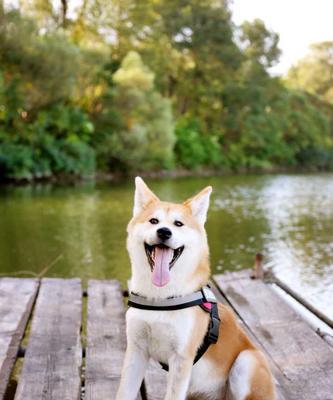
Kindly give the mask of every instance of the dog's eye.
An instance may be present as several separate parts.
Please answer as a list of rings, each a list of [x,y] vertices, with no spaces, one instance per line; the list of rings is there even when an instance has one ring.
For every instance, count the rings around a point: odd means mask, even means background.
[[[152,218],[148,221],[152,224],[158,224],[159,223],[158,219],[154,218]]]
[[[184,225],[181,221],[176,220],[174,223],[174,225],[177,225],[175,226],[180,227]]]

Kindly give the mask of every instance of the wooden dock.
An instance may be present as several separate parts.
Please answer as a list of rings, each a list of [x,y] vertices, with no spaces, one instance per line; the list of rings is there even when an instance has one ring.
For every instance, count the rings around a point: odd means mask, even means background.
[[[94,400],[114,399],[119,382],[123,357],[126,345],[125,328],[125,303],[119,282],[114,280],[104,281],[90,280],[87,289],[83,291],[80,279],[35,279],[1,278],[0,283],[0,400],[77,400],[81,399]],[[249,270],[213,276],[212,286],[220,302],[228,304],[233,308],[245,330],[267,355],[277,382],[279,400],[333,400],[333,349],[270,285],[259,279],[251,279]],[[156,364],[152,364],[143,382],[138,400],[164,400],[167,373]]]

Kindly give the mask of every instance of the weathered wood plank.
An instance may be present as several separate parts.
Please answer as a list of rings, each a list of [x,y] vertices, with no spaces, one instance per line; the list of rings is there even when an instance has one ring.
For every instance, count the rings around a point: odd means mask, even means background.
[[[252,270],[248,269],[243,269],[245,270],[237,271],[228,271],[223,274],[214,275],[213,278],[214,281],[215,277],[219,277],[223,276],[223,282],[232,281],[243,279],[249,279],[253,272]]]
[[[283,377],[279,380],[289,400],[304,398],[308,400],[327,400],[332,399],[333,387],[333,351],[313,330],[281,297],[262,281],[243,278],[237,279],[230,279],[229,273],[225,280],[223,275],[213,276],[224,295],[274,363],[277,369],[281,372]]]
[[[1,278],[0,281],[0,400],[4,398],[5,393],[11,372],[15,362],[20,343],[22,339],[27,322],[31,311],[38,287],[38,279]]]
[[[272,372],[274,376],[276,382],[277,400],[289,400],[286,393],[284,388],[280,385],[280,381],[284,379],[282,371],[275,365],[274,360],[270,359],[270,355],[265,352]],[[259,343],[257,339],[254,335],[252,331],[247,327],[242,319],[236,314],[238,322],[242,328],[247,334],[253,343],[261,349],[261,343]],[[219,302],[225,305],[230,306],[228,302],[221,292],[217,285],[213,282],[211,282],[211,288],[215,295],[218,301]],[[246,275],[247,279],[250,275]],[[239,278],[242,279],[244,278]]]
[[[86,400],[114,399],[119,385],[123,360],[126,348],[125,309],[121,288],[119,282],[115,280],[104,281],[90,280],[88,284],[88,308],[87,331],[86,367],[85,386]]]
[[[79,279],[54,279],[44,278],[41,283],[32,323],[29,341],[26,352],[22,371],[14,400],[37,400],[41,399],[64,400],[79,400],[81,388],[80,370],[82,358],[82,352],[80,340],[82,297],[81,283]]]

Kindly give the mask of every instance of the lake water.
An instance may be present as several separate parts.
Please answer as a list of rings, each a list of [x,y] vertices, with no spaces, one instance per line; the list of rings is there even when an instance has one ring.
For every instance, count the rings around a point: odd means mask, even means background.
[[[265,264],[273,269],[278,276],[331,317],[333,313],[333,174],[314,174],[310,175],[278,175],[236,176],[147,180],[148,184],[164,200],[181,201],[197,192],[206,185],[212,185],[214,189],[207,225],[213,273],[252,267],[255,252],[262,252],[265,256]],[[54,186],[48,184],[18,187],[0,186],[0,274],[5,275],[28,276],[52,265],[47,274],[51,276],[91,278],[116,278],[125,283],[130,273],[129,264],[125,247],[126,225],[131,215],[133,195],[133,180],[120,183],[104,184],[89,182],[66,187]]]

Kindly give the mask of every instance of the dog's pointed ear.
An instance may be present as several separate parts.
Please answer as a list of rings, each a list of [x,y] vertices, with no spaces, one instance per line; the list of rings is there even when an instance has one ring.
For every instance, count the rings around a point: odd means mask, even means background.
[[[144,209],[152,202],[157,201],[159,200],[157,196],[150,190],[141,177],[136,177],[135,180],[135,195],[134,200],[133,217],[137,216],[140,212]]]
[[[200,224],[204,225],[206,221],[208,208],[209,208],[209,203],[210,197],[212,190],[212,188],[213,187],[209,186],[203,189],[203,190],[193,197],[185,201],[184,204],[185,206],[189,207],[191,211],[193,216],[197,219]]]

